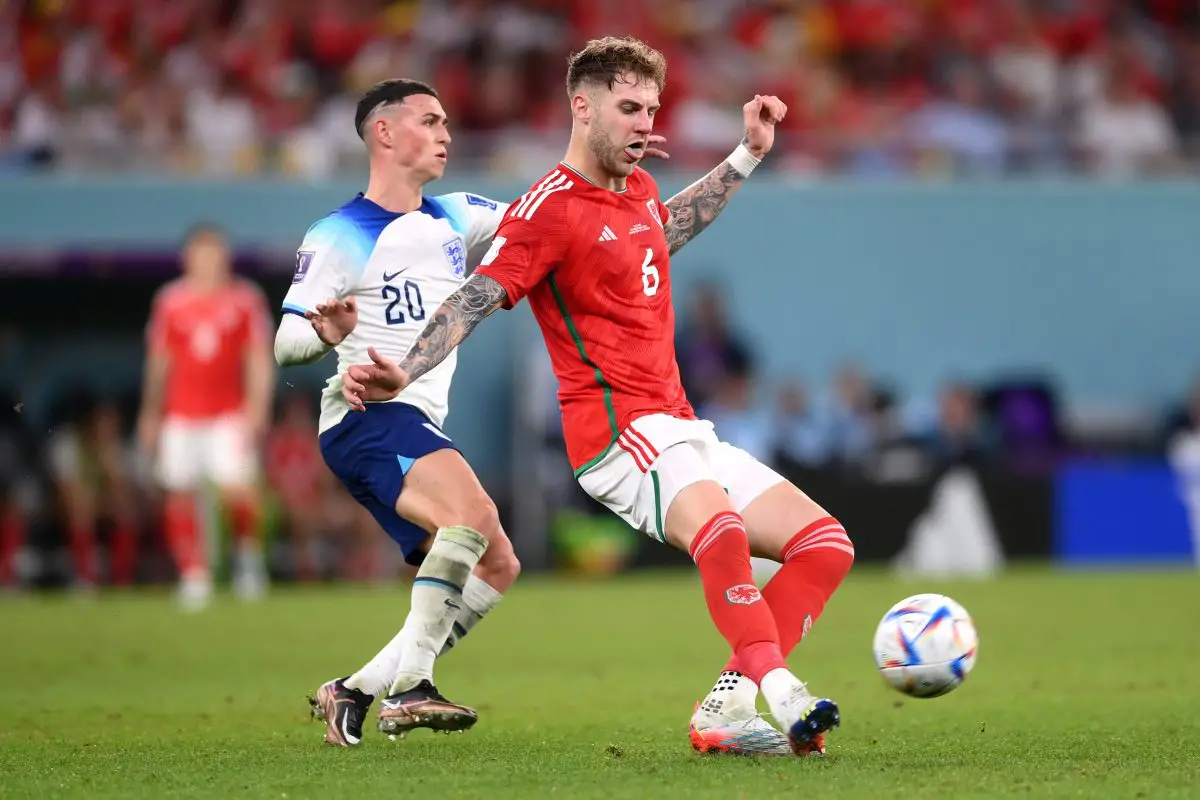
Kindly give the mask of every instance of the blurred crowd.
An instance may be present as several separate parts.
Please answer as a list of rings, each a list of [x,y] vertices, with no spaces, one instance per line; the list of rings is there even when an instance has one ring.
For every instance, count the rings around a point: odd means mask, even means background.
[[[676,165],[693,168],[724,156],[741,134],[740,105],[756,93],[776,93],[791,107],[779,149],[768,168],[801,175],[839,174],[864,177],[1082,173],[1110,176],[1189,173],[1200,161],[1200,6],[1186,0],[656,0],[156,0],[0,0],[0,155],[5,170],[138,170],[206,175],[274,173],[316,180],[360,167],[364,156],[352,125],[354,99],[371,82],[401,75],[428,79],[438,88],[454,123],[454,166],[506,175],[541,174],[547,151],[560,149],[568,120],[562,80],[565,56],[589,37],[615,33],[637,34],[665,52],[671,64],[658,128],[669,136]]]

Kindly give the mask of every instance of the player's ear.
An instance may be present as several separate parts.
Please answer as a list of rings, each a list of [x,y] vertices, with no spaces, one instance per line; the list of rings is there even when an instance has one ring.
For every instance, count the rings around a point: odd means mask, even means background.
[[[392,127],[387,119],[378,119],[375,123],[376,130],[380,143],[386,147],[391,147],[393,143],[393,134]]]
[[[590,122],[592,111],[591,99],[586,92],[577,92],[572,97],[572,113],[575,119],[585,123]]]

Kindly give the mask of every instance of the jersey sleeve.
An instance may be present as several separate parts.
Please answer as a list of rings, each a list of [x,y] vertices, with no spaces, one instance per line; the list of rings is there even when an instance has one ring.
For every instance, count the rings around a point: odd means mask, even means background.
[[[518,303],[566,257],[570,239],[567,199],[553,196],[538,196],[534,192],[514,204],[500,225],[476,272],[496,280],[506,291],[505,309],[510,309]]]
[[[454,219],[454,225],[463,235],[467,252],[467,271],[472,271],[479,265],[510,205],[481,196],[464,192],[442,195],[439,199]]]
[[[302,316],[320,303],[332,297],[344,298],[352,292],[363,272],[369,255],[364,236],[352,220],[334,215],[319,221],[310,228],[296,254],[296,263],[291,285],[283,303],[283,312]]]

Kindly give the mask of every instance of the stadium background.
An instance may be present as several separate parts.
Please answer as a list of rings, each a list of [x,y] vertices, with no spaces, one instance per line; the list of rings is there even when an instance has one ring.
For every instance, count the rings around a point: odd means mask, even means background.
[[[37,586],[69,583],[51,453],[56,437],[80,435],[74,421],[96,402],[116,404],[129,430],[135,413],[145,322],[152,292],[176,273],[179,236],[198,219],[218,222],[234,238],[240,271],[256,278],[276,309],[287,287],[294,250],[308,224],[362,188],[364,160],[350,121],[355,94],[379,78],[405,74],[432,80],[451,114],[455,139],[449,175],[433,192],[467,189],[507,201],[561,154],[566,128],[560,73],[565,53],[591,35],[618,30],[643,36],[667,53],[671,66],[659,129],[669,137],[670,163],[651,166],[667,195],[720,160],[739,138],[739,104],[756,92],[777,92],[792,108],[774,151],[720,222],[674,261],[681,363],[692,397],[724,436],[776,463],[847,523],[863,560],[894,559],[920,533],[967,553],[943,569],[991,569],[972,547],[996,534],[1007,557],[1127,563],[1193,561],[1196,524],[1188,515],[1200,423],[1194,312],[1200,276],[1191,262],[1200,192],[1194,183],[1200,104],[1200,14],[1194,4],[1167,0],[1031,3],[972,0],[775,0],[771,2],[471,2],[80,0],[0,4],[0,261],[7,310],[0,324],[3,371],[5,512],[29,523],[34,547],[15,560],[16,578]],[[496,498],[526,566],[604,571],[675,558],[620,529],[575,490],[557,438],[553,389],[527,309],[495,318],[463,351],[448,426]],[[395,574],[395,557],[331,484],[316,509],[328,539],[324,578],[365,579]],[[311,441],[316,392],[333,361],[279,374],[280,440]],[[152,489],[135,464],[127,476],[141,494],[142,581],[167,579]],[[287,473],[268,460],[264,492],[279,497],[271,523],[275,576],[289,580]]]

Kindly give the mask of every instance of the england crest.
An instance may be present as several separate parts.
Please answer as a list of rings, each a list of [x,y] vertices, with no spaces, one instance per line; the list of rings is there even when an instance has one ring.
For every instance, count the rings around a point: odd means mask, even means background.
[[[455,276],[460,278],[464,276],[465,272],[466,260],[462,240],[457,238],[443,244],[443,250],[448,262]]]

